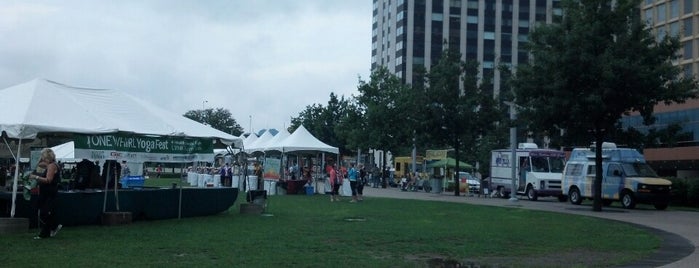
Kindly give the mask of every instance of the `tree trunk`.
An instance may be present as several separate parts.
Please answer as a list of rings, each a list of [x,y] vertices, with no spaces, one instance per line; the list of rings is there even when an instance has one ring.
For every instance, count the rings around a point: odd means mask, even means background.
[[[460,177],[459,172],[460,165],[459,164],[459,151],[458,142],[457,145],[455,148],[455,165],[454,188],[454,194],[455,196],[459,196],[460,191],[459,182]]]

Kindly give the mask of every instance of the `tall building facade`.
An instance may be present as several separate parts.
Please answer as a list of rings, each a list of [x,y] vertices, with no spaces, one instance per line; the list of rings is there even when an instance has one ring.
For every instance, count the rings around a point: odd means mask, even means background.
[[[423,66],[427,69],[439,59],[445,46],[458,48],[464,60],[477,60],[480,64],[480,74],[485,78],[493,79],[492,90],[496,96],[500,93],[501,74],[496,67],[501,64],[513,66],[528,60],[529,55],[524,46],[528,40],[528,36],[535,26],[544,23],[553,23],[562,12],[559,0],[373,0],[372,49],[371,68],[385,67],[407,84],[413,83],[415,66]],[[679,123],[684,131],[691,134],[692,140],[680,141],[674,148],[645,148],[643,154],[660,174],[682,177],[699,177],[699,100],[688,100],[685,104],[657,105],[655,109],[656,123],[650,126],[643,125],[640,115],[625,116],[621,121],[623,127],[631,126],[642,131],[664,128],[671,124]],[[639,9],[644,20],[648,22],[657,38],[662,38],[667,35],[679,36],[682,46],[676,64],[681,65],[685,75],[697,75],[699,71],[699,0],[642,0]]]
[[[699,100],[693,99],[681,104],[657,104],[654,109],[655,123],[649,126],[643,125],[643,121],[640,115],[636,114],[624,117],[621,121],[623,127],[633,127],[643,132],[653,129],[663,129],[672,124],[676,124],[682,127],[682,131],[691,135],[689,140],[681,140],[671,147],[665,143],[659,148],[645,148],[643,152],[647,159],[661,175],[684,177],[699,177]],[[651,27],[658,41],[668,35],[679,37],[681,45],[678,57],[675,63],[683,68],[685,76],[697,76],[699,60],[699,28],[697,24],[699,17],[699,0],[643,0],[640,8],[642,17]]]
[[[373,0],[372,49],[371,66],[372,70],[382,66],[386,67],[389,71],[401,78],[405,84],[413,84],[415,66],[424,66],[427,70],[438,61],[445,46],[458,49],[464,60],[477,60],[480,64],[482,78],[489,78],[493,83],[493,94],[498,95],[500,88],[501,74],[497,68],[500,64],[511,65],[527,61],[529,57],[524,45],[528,40],[529,32],[538,24],[553,22],[555,17],[561,14],[560,0]]]

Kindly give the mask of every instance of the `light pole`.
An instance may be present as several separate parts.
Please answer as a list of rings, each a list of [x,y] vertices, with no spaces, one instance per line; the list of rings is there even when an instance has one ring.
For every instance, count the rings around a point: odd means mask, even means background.
[[[518,201],[516,196],[517,192],[516,183],[516,166],[517,162],[516,155],[516,149],[517,145],[516,136],[516,126],[514,125],[514,121],[516,117],[515,107],[517,105],[513,102],[505,102],[509,107],[510,119],[512,124],[513,124],[510,128],[510,136],[511,158],[510,162],[511,166],[511,171],[512,185],[509,201],[514,202]]]
[[[251,135],[252,133],[252,115],[249,115],[249,131]]]
[[[207,100],[203,100],[202,103],[202,110],[205,110],[205,104],[209,102]]]

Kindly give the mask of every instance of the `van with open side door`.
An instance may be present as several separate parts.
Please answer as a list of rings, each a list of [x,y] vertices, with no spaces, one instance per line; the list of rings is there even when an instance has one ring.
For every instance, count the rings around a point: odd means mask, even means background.
[[[620,201],[623,208],[632,209],[639,203],[652,204],[657,210],[663,210],[667,208],[670,201],[671,184],[669,180],[660,178],[646,162],[644,157],[637,150],[629,148],[618,148],[612,143],[604,143],[602,151],[602,169],[603,175],[601,192],[603,204],[607,206],[616,201]],[[585,199],[592,199],[594,195],[594,182],[596,175],[595,153],[592,149],[582,148],[574,148],[564,170],[562,182],[563,189],[572,204],[579,205]]]

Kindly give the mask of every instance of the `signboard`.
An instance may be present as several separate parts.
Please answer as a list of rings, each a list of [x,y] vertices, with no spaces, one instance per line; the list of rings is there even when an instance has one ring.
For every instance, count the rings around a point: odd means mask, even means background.
[[[448,150],[426,150],[426,153],[425,160],[437,160],[446,159]]]
[[[163,137],[134,135],[122,134],[79,135],[74,135],[75,151],[75,158],[79,159],[82,158],[94,160],[126,160],[131,162],[213,162],[214,158],[213,147],[213,143],[210,139],[202,138],[162,136]]]

